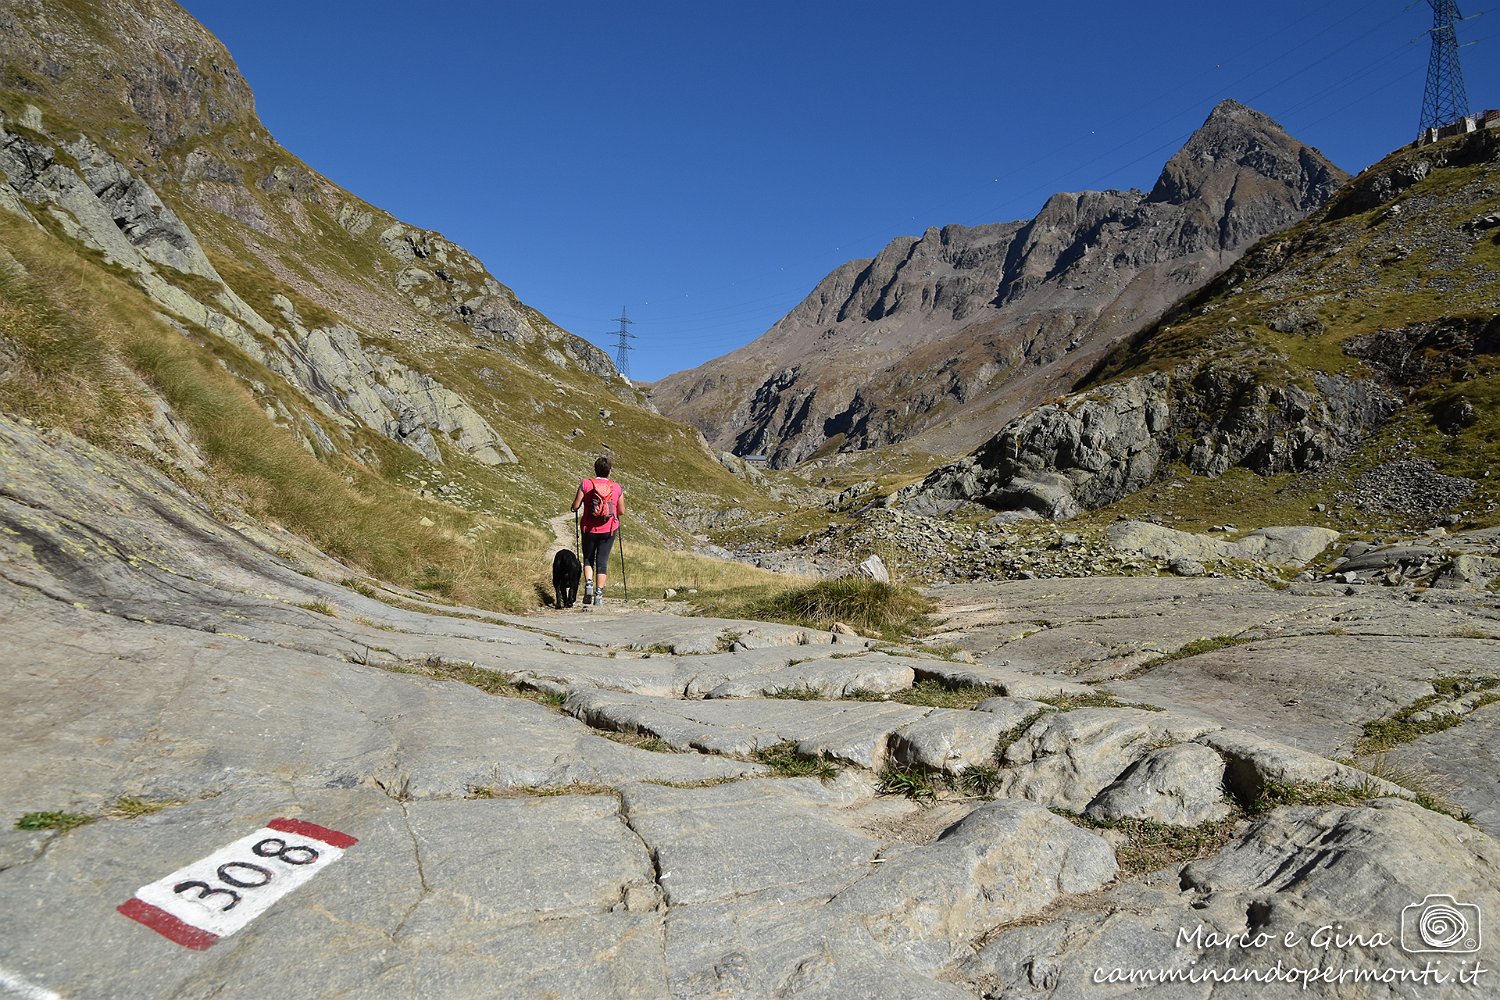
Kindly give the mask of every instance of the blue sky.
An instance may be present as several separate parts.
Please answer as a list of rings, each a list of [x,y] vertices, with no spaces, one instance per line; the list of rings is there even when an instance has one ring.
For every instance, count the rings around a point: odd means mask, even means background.
[[[1353,173],[1414,138],[1421,110],[1432,13],[1427,3],[1275,0],[1241,4],[1167,1],[1146,4],[769,0],[760,3],[453,0],[441,3],[184,0],[184,6],[225,42],[254,89],[261,118],[282,144],[331,179],[403,220],[439,231],[477,254],[496,277],[566,328],[612,351],[621,308],[635,321],[631,373],[643,381],[696,365],[757,338],[844,260],[873,255],[894,237],[950,223],[975,224],[1030,218],[1052,192],[1151,186],[1161,166],[1224,97],[1254,106]],[[1469,99],[1475,109],[1500,105],[1500,11],[1471,0],[1459,33]]]

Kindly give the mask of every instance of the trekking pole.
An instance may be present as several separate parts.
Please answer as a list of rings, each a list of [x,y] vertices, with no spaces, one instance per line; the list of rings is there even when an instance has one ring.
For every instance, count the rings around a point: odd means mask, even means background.
[[[618,530],[620,543],[621,568],[624,597],[628,600],[628,573],[623,535],[623,524],[621,524]]]
[[[581,535],[579,517],[579,511],[574,509],[575,521],[575,549],[579,557],[580,563],[582,563],[581,540]]]

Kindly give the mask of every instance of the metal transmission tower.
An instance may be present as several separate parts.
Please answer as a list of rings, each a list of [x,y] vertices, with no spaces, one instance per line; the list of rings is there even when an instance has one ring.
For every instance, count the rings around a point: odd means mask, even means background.
[[[1458,53],[1459,46],[1455,28],[1456,23],[1464,19],[1458,10],[1455,0],[1427,0],[1435,13],[1431,32],[1431,48],[1419,134],[1457,121],[1469,115],[1469,106]]]
[[[635,322],[627,318],[626,308],[622,306],[622,315],[618,319],[620,326],[617,334],[618,338],[616,358],[616,368],[626,378],[630,377],[628,354],[631,349],[627,339],[639,339],[635,334],[628,332],[628,326]]]

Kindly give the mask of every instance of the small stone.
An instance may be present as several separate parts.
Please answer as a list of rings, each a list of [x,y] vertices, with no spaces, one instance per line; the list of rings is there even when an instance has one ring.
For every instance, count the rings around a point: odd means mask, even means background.
[[[1203,564],[1194,560],[1180,557],[1171,561],[1170,566],[1171,571],[1176,575],[1184,577],[1196,577],[1205,575],[1206,569]]]
[[[678,596],[678,592],[674,589],[669,588],[664,590],[663,595],[663,599],[670,600]]]
[[[888,584],[890,580],[889,572],[880,556],[872,554],[858,565],[858,570],[861,575],[879,583]]]

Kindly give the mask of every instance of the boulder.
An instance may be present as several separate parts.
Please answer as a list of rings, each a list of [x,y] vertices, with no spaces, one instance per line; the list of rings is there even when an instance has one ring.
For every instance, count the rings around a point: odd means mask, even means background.
[[[1306,526],[1270,527],[1253,531],[1238,541],[1229,541],[1205,535],[1182,531],[1143,521],[1125,521],[1113,524],[1106,530],[1109,543],[1118,550],[1134,552],[1175,563],[1197,564],[1235,559],[1263,561],[1286,565],[1300,566],[1313,559],[1338,539],[1339,533],[1331,529]],[[1197,573],[1179,571],[1179,575],[1201,575],[1202,568],[1200,564]]]
[[[1143,819],[1174,825],[1189,827],[1225,818],[1233,810],[1225,799],[1224,784],[1225,763],[1218,753],[1201,745],[1189,743],[1170,746],[1151,751],[1094,798],[1084,812],[1090,819],[1110,821],[1126,818]]]
[[[1009,731],[1013,724],[1006,716],[988,712],[935,709],[922,719],[906,724],[891,734],[888,751],[894,759],[906,764],[934,771],[956,774],[971,766],[994,766],[998,740]]]
[[[1219,727],[1162,713],[1133,709],[1082,709],[1049,714],[1040,718],[1003,752],[1002,791],[1006,796],[1021,797],[1069,812],[1083,812],[1103,790],[1118,780],[1132,765],[1165,742],[1195,739]]]
[[[890,575],[883,561],[879,555],[873,554],[858,564],[857,568],[860,575],[879,583],[890,584]]]
[[[1482,556],[1467,554],[1461,554],[1456,556],[1444,566],[1434,581],[1433,586],[1442,589],[1455,589],[1484,590],[1490,587],[1500,575],[1500,558]]]

